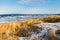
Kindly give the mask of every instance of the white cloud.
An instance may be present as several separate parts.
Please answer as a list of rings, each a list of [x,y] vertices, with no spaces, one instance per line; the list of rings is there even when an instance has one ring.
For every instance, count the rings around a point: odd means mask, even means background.
[[[12,11],[8,10],[0,10],[0,14],[12,14],[10,13],[16,14],[14,13],[18,14],[16,13],[21,14],[55,14],[60,13],[60,10],[56,9],[50,9],[52,10],[46,9],[30,9],[26,10],[20,9],[22,10],[10,10]]]
[[[39,5],[44,3],[46,1],[44,0],[22,0],[18,1],[19,4],[30,5],[39,4]]]

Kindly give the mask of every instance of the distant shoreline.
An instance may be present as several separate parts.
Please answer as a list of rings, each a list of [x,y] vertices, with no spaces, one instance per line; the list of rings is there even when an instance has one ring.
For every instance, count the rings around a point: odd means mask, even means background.
[[[43,15],[41,16],[48,15],[60,15],[60,14],[0,14],[0,16],[36,16]]]

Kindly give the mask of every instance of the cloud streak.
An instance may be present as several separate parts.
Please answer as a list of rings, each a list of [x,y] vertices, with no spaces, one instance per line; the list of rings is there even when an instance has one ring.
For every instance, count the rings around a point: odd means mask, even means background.
[[[46,9],[40,9],[42,10],[38,9],[30,9],[26,10],[20,9],[22,10],[10,10],[12,11],[8,10],[3,10],[1,11],[0,9],[0,14],[10,14],[11,13],[16,14],[14,13],[23,14],[55,14],[60,13],[60,10],[56,9],[58,10],[54,9],[53,10],[51,9],[52,10]]]
[[[28,5],[40,5],[46,3],[44,2],[49,0],[19,0],[18,2],[19,4]]]

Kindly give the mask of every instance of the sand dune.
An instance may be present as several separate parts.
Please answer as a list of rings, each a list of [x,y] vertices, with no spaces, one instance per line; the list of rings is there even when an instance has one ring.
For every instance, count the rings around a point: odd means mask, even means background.
[[[49,23],[56,23],[60,22],[60,16],[50,16],[52,17],[43,18],[31,19],[24,21],[26,22],[16,21],[12,22],[3,24],[0,24],[0,38],[1,40],[5,40],[6,39],[7,40],[18,40],[18,37],[28,37],[32,35],[28,32],[30,31],[37,32],[39,28],[40,29],[42,28],[37,27],[36,24]],[[16,37],[16,38],[15,39],[15,37]],[[4,39],[4,38],[5,38],[5,39]]]

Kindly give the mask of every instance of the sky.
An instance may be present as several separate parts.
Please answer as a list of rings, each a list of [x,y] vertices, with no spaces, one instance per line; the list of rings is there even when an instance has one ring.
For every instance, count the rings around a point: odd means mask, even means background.
[[[0,0],[0,14],[13,14],[11,13],[16,14],[18,13],[19,14],[60,14],[60,0]]]

